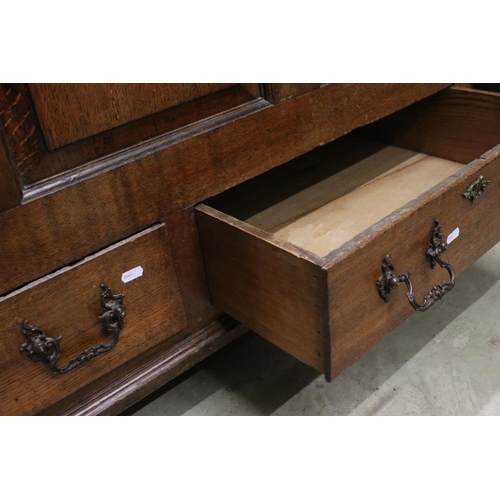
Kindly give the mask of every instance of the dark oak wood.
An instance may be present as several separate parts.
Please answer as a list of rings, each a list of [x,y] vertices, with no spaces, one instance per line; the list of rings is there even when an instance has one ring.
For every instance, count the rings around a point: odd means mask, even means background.
[[[158,225],[70,267],[63,269],[0,300],[1,336],[0,345],[0,371],[8,376],[0,379],[0,414],[23,414],[36,413],[164,340],[180,331],[187,324],[173,263],[169,252],[164,225]],[[67,361],[88,348],[109,341],[98,318],[101,312],[99,283],[105,283],[116,293],[124,293],[127,310],[124,329],[121,333],[119,342],[114,349],[67,373],[60,375],[53,373],[40,362],[36,363],[18,350],[25,339],[21,333],[21,323],[26,319],[53,338],[61,336],[61,355],[57,366],[64,366]],[[126,283],[122,282],[122,273],[141,265],[144,270],[143,276]]]
[[[19,205],[21,201],[22,193],[19,180],[17,176],[16,171],[12,162],[8,155],[5,138],[2,130],[0,130],[0,212],[7,210],[15,206]]]
[[[265,96],[272,103],[276,104],[295,97],[318,88],[322,85],[318,83],[270,83],[268,84],[264,84]]]
[[[48,153],[43,157],[38,170],[38,176],[31,177],[30,181],[37,181],[32,185],[25,187],[24,200],[28,202],[81,182],[111,170],[133,162],[139,164],[140,160],[163,149],[249,115],[270,106],[268,102],[262,99],[248,100],[248,94],[240,95],[231,94],[230,98],[217,95],[221,99],[215,99],[215,95],[181,106],[182,110],[174,108],[95,136]]]
[[[203,315],[210,310],[215,314],[215,309],[211,303],[205,272],[203,259],[193,206],[172,215],[172,216],[165,220],[168,238],[168,244],[171,249],[174,265],[179,282],[181,293],[186,314],[189,324],[193,323],[199,325]]]
[[[233,319],[221,318],[220,304],[293,354],[327,374],[331,368],[328,264],[337,257],[322,258],[267,233],[267,227],[238,221],[233,214],[207,207],[198,213],[205,250],[217,265],[207,267],[214,306],[211,302],[193,205],[303,155],[317,173],[307,181],[313,184],[326,172],[318,166],[344,142],[311,151],[361,126],[388,115],[443,89],[446,84],[301,84],[161,85],[31,85],[2,83],[0,108],[6,161],[0,162],[0,188],[13,198],[4,207],[13,208],[0,214],[0,295],[0,322],[5,333],[0,356],[0,368],[7,376],[0,381],[0,413],[113,414],[125,409],[244,331]],[[105,339],[96,319],[98,304],[88,283],[114,276],[118,283],[105,279],[114,291],[120,292],[122,267],[139,256],[149,263],[156,261],[159,272],[126,284],[127,324],[116,349],[59,378],[17,351],[23,339],[18,325],[29,310],[39,315],[28,318],[52,335],[62,335],[63,360]],[[298,167],[289,193],[300,188],[307,176]],[[344,181],[326,185],[314,203],[321,204],[326,191],[343,189]],[[274,203],[272,182],[279,182],[279,176],[270,171],[271,196],[265,196],[264,204]],[[312,207],[306,203],[288,215],[298,216]],[[239,209],[244,213],[246,204],[253,205],[251,198],[241,198]],[[230,298],[224,291],[238,283]],[[343,174],[342,160],[335,168]],[[1,178],[6,171],[9,176],[6,184]]]
[[[74,84],[42,84],[28,84],[48,149],[52,150],[144,117],[228,88],[234,84]]]
[[[141,118],[107,129],[83,139],[50,151],[45,144],[42,131],[27,86],[23,84],[0,84],[0,110],[5,116],[7,125],[5,129],[8,137],[11,151],[19,172],[25,186],[37,185],[46,180],[55,176],[63,177],[60,182],[64,184],[68,171],[72,171],[73,182],[77,171],[94,170],[100,166],[103,158],[107,158],[107,163],[118,165],[130,160],[130,154],[115,154],[137,144],[150,143],[155,139],[170,134],[192,123],[198,122],[253,101],[258,97],[258,86],[254,84],[245,84],[233,85],[216,92],[177,105]],[[103,104],[104,109],[93,110],[92,106],[81,111],[80,115],[68,115],[70,124],[78,120],[78,116],[92,125],[96,118],[91,111],[108,113],[111,108]],[[63,114],[70,113],[65,104],[72,108],[68,99],[71,95],[70,87],[80,87],[76,84],[65,88],[66,100],[54,102],[57,92],[47,104]],[[146,97],[147,92],[140,86],[137,90],[140,94],[129,104],[131,108],[125,115],[130,116],[144,111],[133,109],[131,104]],[[125,109],[127,105],[122,94],[115,103],[111,98],[114,93],[111,85],[110,103]],[[106,97],[109,89],[99,90],[101,85],[90,85],[89,90]],[[178,102],[179,94],[178,89],[173,88],[172,102]],[[157,145],[151,144],[150,149],[156,150],[163,145],[161,139]],[[133,97],[135,90],[126,88],[121,90]],[[185,88],[184,99],[191,94],[189,88]],[[94,101],[91,91],[86,100]],[[78,107],[82,105],[84,100],[80,103],[72,103]],[[163,90],[164,98],[168,98],[168,93]],[[82,93],[86,85],[75,94]],[[180,137],[186,139],[186,132]],[[46,114],[51,116],[47,107]]]
[[[119,164],[129,160],[133,154],[130,150],[135,146],[139,149],[144,149],[147,142],[150,149],[157,149],[161,148],[166,136],[170,136],[170,141],[182,140],[201,131],[200,122],[234,109],[257,99],[251,94],[242,86],[235,86],[165,110],[89,137],[85,139],[46,153],[41,159],[37,169],[23,177],[27,185],[38,184],[48,178],[59,176],[64,184],[66,174],[70,169],[73,175],[97,168],[105,157],[109,163]],[[196,122],[197,126],[188,127]],[[218,116],[218,122],[224,117]]]
[[[3,129],[0,135],[9,154],[4,156],[9,159],[11,172],[16,172],[16,178],[22,180],[24,175],[29,176],[37,167],[45,151],[45,146],[40,132],[26,84],[0,84],[0,123]],[[18,190],[22,187],[20,182]]]
[[[441,92],[367,127],[366,133],[383,141],[401,147],[420,151],[424,153],[464,163],[478,157],[496,144],[500,130],[500,101],[497,94],[454,87]]]
[[[163,142],[162,149],[148,150],[137,158],[128,158],[129,163],[104,173],[52,194],[44,191],[44,197],[0,215],[1,238],[8,243],[0,256],[0,294],[39,277],[56,268],[131,235],[173,212],[203,200],[332,140],[361,125],[373,121],[436,92],[446,85],[440,84],[413,85],[407,84],[337,84],[323,87],[278,105],[266,108],[235,121],[209,129],[189,139],[171,144]]]

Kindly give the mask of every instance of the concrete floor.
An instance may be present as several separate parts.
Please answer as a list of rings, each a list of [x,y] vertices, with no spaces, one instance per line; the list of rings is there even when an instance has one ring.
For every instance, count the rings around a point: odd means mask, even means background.
[[[329,385],[319,374],[253,333],[249,333],[175,380],[124,414],[131,415],[460,415],[500,415],[500,244],[458,277],[456,288],[426,313],[415,313],[368,353]]]

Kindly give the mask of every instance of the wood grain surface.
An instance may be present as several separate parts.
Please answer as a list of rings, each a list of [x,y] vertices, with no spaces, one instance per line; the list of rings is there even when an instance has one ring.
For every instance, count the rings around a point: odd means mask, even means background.
[[[0,83],[0,123],[3,129],[0,134],[9,153],[10,169],[17,172],[16,177],[21,181],[25,175],[29,177],[38,167],[46,149],[26,84],[12,84]]]
[[[180,288],[188,323],[198,324],[209,310],[215,313],[215,309],[211,303],[210,298],[196,221],[193,206],[172,215],[172,216],[165,220],[167,231],[167,238]]]
[[[0,214],[0,238],[6,243],[0,256],[0,293],[4,293],[77,259],[137,232],[174,212],[214,195],[340,136],[354,128],[377,119],[443,88],[443,84],[414,85],[408,84],[338,84],[323,87],[278,105],[273,106],[157,151],[117,168],[11,210]]]
[[[264,84],[265,96],[272,103],[276,104],[295,97],[318,88],[322,85],[318,83],[270,83],[268,84]]]
[[[344,196],[333,199],[315,210],[285,224],[272,234],[278,238],[296,245],[322,257],[327,255],[382,219],[418,197],[461,169],[463,164],[426,155],[414,154],[415,161],[403,167],[400,165],[360,186]],[[391,146],[382,151],[389,153],[394,152]],[[370,169],[369,162],[365,168]]]
[[[51,150],[47,148],[27,84],[0,84],[0,121],[3,121],[14,164],[25,187],[40,183],[54,176],[61,176],[73,169],[96,169],[95,162],[107,157],[107,162],[123,163],[124,150],[138,144],[154,141],[155,138],[170,134],[191,124],[224,112],[257,99],[259,86],[250,84],[234,85],[163,110],[102,131],[86,138]],[[88,115],[90,109],[85,111],[85,119],[92,121],[93,117]],[[63,101],[59,112],[66,113]],[[126,107],[127,103],[123,101],[119,106]],[[71,122],[75,121],[75,117],[70,117]],[[186,137],[185,131],[181,136]]]
[[[0,371],[9,375],[0,379],[0,415],[12,414],[19,415],[38,412],[178,332],[187,324],[176,276],[166,239],[165,226],[160,224],[75,265],[58,272],[0,299],[0,312],[2,336],[0,343]],[[124,301],[128,311],[118,344],[114,349],[65,374],[54,374],[40,362],[35,362],[18,350],[25,339],[21,332],[22,322],[26,319],[43,330],[48,337],[62,336],[59,366],[63,366],[70,359],[92,346],[109,341],[109,335],[105,335],[102,322],[97,319],[101,312],[99,283],[105,283],[116,293],[125,293]],[[141,265],[144,270],[143,276],[126,283],[122,281],[122,273]]]
[[[181,104],[96,134],[84,139],[50,151],[45,151],[38,160],[38,164],[33,164],[22,172],[24,182],[28,186],[44,181],[55,176],[59,176],[63,185],[68,171],[72,170],[74,175],[81,171],[98,169],[103,164],[110,163],[121,164],[134,158],[134,148],[143,149],[149,145],[151,149],[160,149],[165,136],[171,136],[170,142],[183,140],[204,130],[201,124],[189,127],[189,125],[208,120],[213,117],[224,113],[256,100],[256,96],[248,91],[246,86],[237,85]]]
[[[367,127],[366,132],[369,136],[394,145],[465,164],[480,156],[499,142],[500,128],[500,96],[493,93],[452,87]]]
[[[200,205],[196,209],[200,234],[212,300],[216,306],[292,355],[319,370],[323,369],[323,343],[325,337],[323,315],[326,305],[326,289],[320,266],[298,252],[293,253],[293,248],[280,246],[279,242],[273,242],[272,237],[262,238],[258,230],[253,230],[250,226],[205,205]]]
[[[386,303],[380,298],[375,284],[380,275],[383,256],[389,254],[398,274],[410,271],[419,302],[434,285],[448,279],[448,274],[439,268],[432,270],[425,255],[436,217],[440,220],[445,239],[457,226],[461,234],[450,246],[444,257],[451,262],[458,274],[500,240],[500,225],[492,223],[500,214],[500,206],[497,202],[500,191],[500,147],[486,159],[477,160],[450,176],[444,181],[371,227],[323,258],[317,258],[271,235],[205,205],[196,208],[211,294],[215,304],[264,337],[304,362],[324,372],[329,380],[338,375],[413,312],[402,287],[392,292],[390,302]],[[462,196],[466,189],[480,174],[490,181],[486,193],[473,204]],[[324,287],[328,287],[328,304],[324,300]],[[318,335],[322,335],[326,344],[324,349]],[[319,352],[323,353],[319,359],[314,358]]]
[[[8,154],[5,137],[0,129],[0,212],[7,210],[20,204],[22,195],[20,184],[14,164]]]
[[[29,84],[30,90],[48,149],[54,149],[158,112],[227,88],[234,84],[195,83],[175,84]]]

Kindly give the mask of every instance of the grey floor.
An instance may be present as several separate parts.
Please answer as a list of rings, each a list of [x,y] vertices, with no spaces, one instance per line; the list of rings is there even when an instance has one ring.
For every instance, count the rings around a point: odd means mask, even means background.
[[[415,313],[368,353],[329,385],[319,374],[253,333],[247,334],[169,384],[125,414],[132,415],[432,415],[500,415],[500,244],[460,276],[453,291],[426,313]]]

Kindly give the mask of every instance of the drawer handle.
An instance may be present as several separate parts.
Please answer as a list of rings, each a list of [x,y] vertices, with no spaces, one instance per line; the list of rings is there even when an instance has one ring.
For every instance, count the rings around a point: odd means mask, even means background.
[[[126,316],[127,310],[123,302],[124,294],[113,294],[109,287],[101,283],[101,305],[102,315],[97,318],[103,321],[105,325],[106,332],[113,334],[113,340],[109,343],[91,347],[80,353],[69,361],[64,367],[58,367],[57,363],[60,353],[60,342],[62,337],[53,338],[47,337],[43,331],[35,326],[31,325],[27,319],[22,323],[22,332],[26,340],[20,347],[20,352],[26,352],[29,358],[35,361],[40,361],[49,367],[54,373],[61,374],[66,373],[101,354],[109,351],[115,347],[119,340],[119,335],[124,326],[124,317]]]
[[[440,222],[436,220],[430,243],[425,254],[430,259],[431,269],[437,264],[448,271],[450,278],[450,282],[443,282],[432,287],[428,294],[424,298],[423,303],[419,304],[415,299],[413,288],[410,278],[410,272],[395,275],[394,268],[387,255],[383,258],[382,267],[382,274],[376,282],[380,296],[388,303],[391,290],[398,286],[402,282],[406,283],[407,289],[406,295],[410,304],[416,311],[423,312],[428,309],[454,287],[455,283],[455,274],[452,265],[448,262],[441,259],[440,254],[447,250],[447,245],[443,241],[443,235],[440,231]]]
[[[473,203],[485,192],[486,188],[490,181],[486,179],[481,175],[476,181],[471,184],[463,194],[463,197],[470,200]]]

